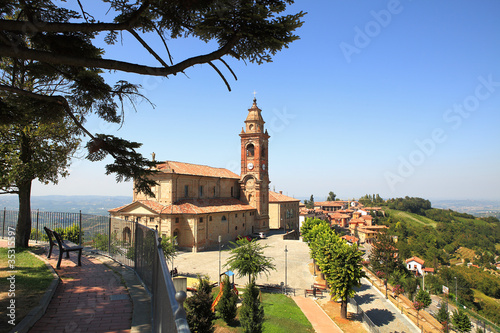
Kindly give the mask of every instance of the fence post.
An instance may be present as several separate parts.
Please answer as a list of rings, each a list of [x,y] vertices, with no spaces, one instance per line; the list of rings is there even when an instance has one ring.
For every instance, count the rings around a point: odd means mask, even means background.
[[[134,224],[135,228],[134,249],[134,270],[138,271],[137,270],[138,255],[138,232],[139,234],[138,225],[138,220],[136,217]]]
[[[82,214],[80,209],[79,214],[79,244],[81,247],[82,241]]]
[[[36,243],[38,243],[39,235],[39,209],[37,209],[36,222]]]
[[[111,256],[111,214],[109,214],[108,223],[108,255]]]
[[[2,234],[2,238],[4,238],[5,223],[6,219],[6,207],[4,207],[3,221]]]

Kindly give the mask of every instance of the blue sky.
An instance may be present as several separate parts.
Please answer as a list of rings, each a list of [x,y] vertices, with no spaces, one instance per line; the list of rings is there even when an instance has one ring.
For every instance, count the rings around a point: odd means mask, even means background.
[[[127,107],[124,127],[120,129],[91,118],[86,126],[93,132],[105,132],[144,143],[140,151],[147,155],[155,151],[157,160],[173,160],[227,168],[239,173],[240,142],[239,134],[255,91],[271,136],[269,155],[271,187],[291,196],[323,198],[332,190],[341,198],[358,198],[367,193],[378,193],[383,197],[417,196],[432,199],[500,199],[500,26],[498,1],[355,1],[317,1],[296,1],[289,11],[307,11],[304,25],[296,33],[302,38],[274,57],[274,61],[263,65],[247,64],[226,58],[238,77],[237,81],[221,66],[232,87],[231,93],[210,66],[196,66],[177,76],[164,79],[115,72],[106,76],[111,80],[125,79],[143,86],[143,92],[155,105],[155,109],[143,101],[136,112]],[[132,195],[131,183],[116,184],[114,177],[104,175],[104,164],[74,159],[70,176],[55,186],[34,185],[33,195],[62,194]],[[125,34],[122,44],[106,49],[106,56],[158,65]],[[209,49],[210,45],[191,40],[169,41],[175,62]],[[150,39],[160,48],[159,40]]]

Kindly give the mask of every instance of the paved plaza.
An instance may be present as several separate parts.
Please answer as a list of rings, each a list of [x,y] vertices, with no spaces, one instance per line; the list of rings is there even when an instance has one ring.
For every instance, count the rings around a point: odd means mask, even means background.
[[[303,290],[311,288],[313,281],[313,277],[309,272],[308,265],[311,261],[308,247],[306,243],[299,240],[282,240],[283,232],[271,232],[266,239],[260,239],[256,241],[267,247],[264,251],[265,256],[273,258],[276,270],[270,272],[268,276],[262,275],[257,277],[256,284],[272,284],[279,285],[285,281],[285,245],[288,251],[286,261],[287,283],[288,287],[296,289],[297,295],[303,295]],[[195,276],[198,274],[207,275],[211,281],[216,282],[219,271],[219,250],[194,253],[190,252],[181,252],[174,258],[174,267],[176,267],[180,275],[186,275]],[[221,260],[221,274],[227,270],[224,266],[230,256],[228,249],[231,245],[225,244],[220,254]],[[248,281],[248,277],[235,278],[235,283],[243,287]]]

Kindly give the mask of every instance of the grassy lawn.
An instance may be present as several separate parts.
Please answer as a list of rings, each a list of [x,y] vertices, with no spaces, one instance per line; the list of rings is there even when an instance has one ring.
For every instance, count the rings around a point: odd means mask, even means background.
[[[386,211],[392,216],[398,219],[400,219],[404,221],[417,223],[430,226],[434,228],[436,228],[437,224],[437,222],[433,220],[423,216],[416,214],[395,210],[390,209],[386,207],[384,207],[385,212]]]
[[[312,326],[300,309],[292,299],[280,294],[262,293],[262,303],[264,307],[265,319],[263,326],[263,331],[272,333],[283,332],[314,332]],[[215,321],[216,332],[223,333],[235,332],[239,333],[243,331],[238,320],[229,327],[221,318]]]
[[[15,324],[18,324],[26,314],[28,314],[33,307],[38,305],[41,298],[49,286],[53,279],[51,272],[43,261],[30,254],[28,249],[16,249],[15,256],[15,271],[10,271],[9,266],[7,248],[0,248],[0,291],[0,315],[3,323],[5,318],[10,319],[7,315],[7,306],[9,306],[11,299],[15,299]],[[8,278],[11,274],[15,274],[15,296],[10,298],[9,294],[10,284]],[[0,332],[9,332],[14,326],[7,324],[0,327]]]

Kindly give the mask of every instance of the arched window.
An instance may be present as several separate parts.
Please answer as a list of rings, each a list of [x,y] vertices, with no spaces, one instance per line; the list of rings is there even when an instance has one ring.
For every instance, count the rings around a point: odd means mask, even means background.
[[[221,222],[226,222],[227,220],[226,216],[224,214],[221,219]]]
[[[248,146],[247,144],[247,156],[250,157],[254,157],[254,146],[253,144],[249,144]]]
[[[122,232],[122,239],[124,243],[130,243],[131,241],[131,231],[129,227],[125,227]]]

